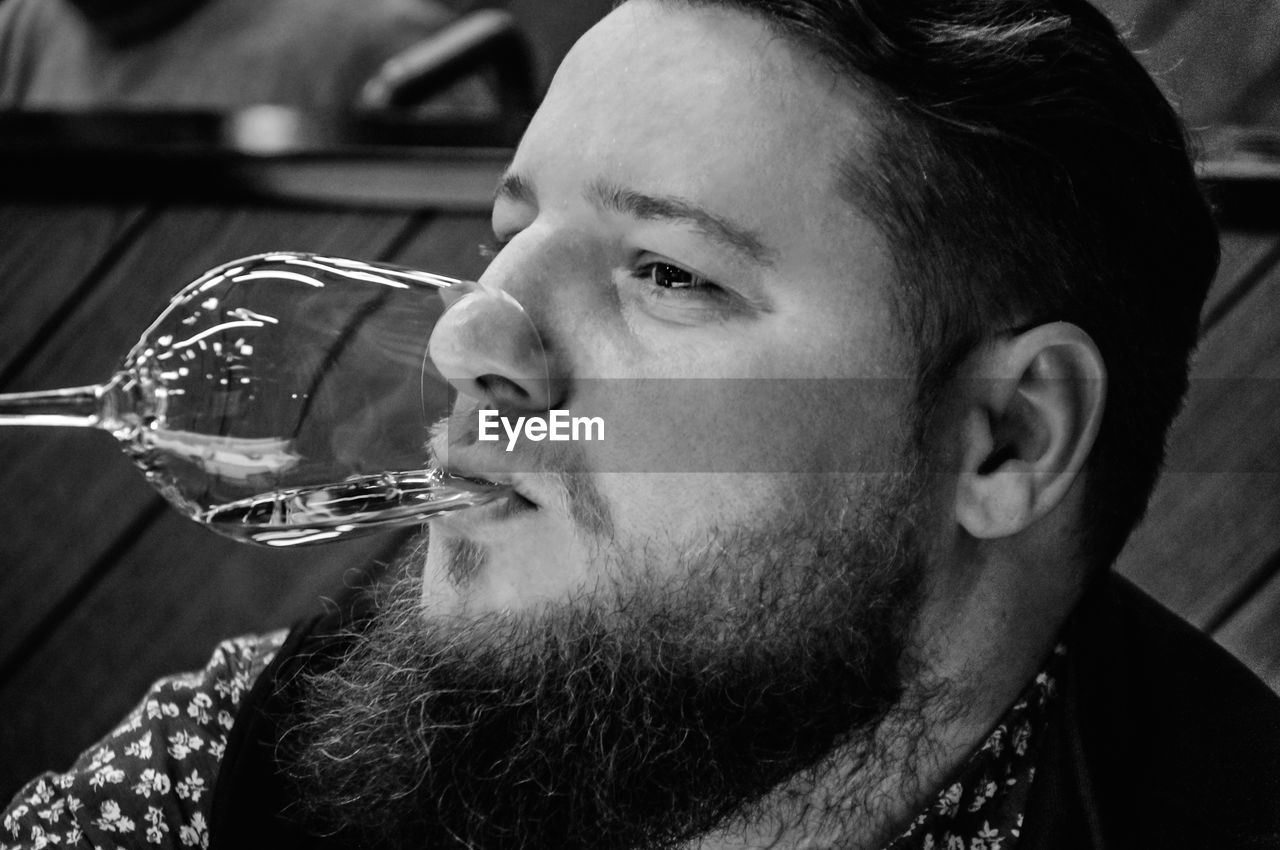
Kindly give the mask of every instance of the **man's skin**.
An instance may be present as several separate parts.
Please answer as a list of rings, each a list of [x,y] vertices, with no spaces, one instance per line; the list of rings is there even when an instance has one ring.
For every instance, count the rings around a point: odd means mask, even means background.
[[[424,574],[425,615],[535,610],[542,604],[602,594],[642,559],[650,582],[669,580],[654,564],[677,570],[736,529],[754,528],[776,514],[802,515],[814,505],[874,493],[876,476],[914,451],[913,343],[895,318],[896,267],[884,236],[842,185],[841,167],[875,168],[878,113],[869,96],[748,16],[721,9],[632,0],[604,19],[569,54],[521,143],[493,208],[493,233],[502,247],[481,281],[518,298],[541,336],[550,380],[543,381],[524,327],[497,308],[440,325],[433,346],[440,369],[483,399],[467,401],[455,419],[461,423],[480,406],[527,413],[551,407],[591,410],[626,438],[578,445],[503,475],[500,444],[473,442],[464,426],[440,434],[435,447],[453,471],[509,479],[521,496],[433,521]],[[922,666],[915,677],[949,683],[947,705],[928,705],[926,757],[863,769],[864,781],[886,791],[893,802],[846,838],[871,843],[911,814],[988,731],[1043,662],[1090,572],[1073,535],[1081,510],[1082,467],[1101,421],[1106,372],[1095,345],[1078,327],[1057,323],[997,336],[971,354],[924,432],[923,448],[932,461],[919,515],[927,559],[923,605],[911,637]],[[683,394],[663,395],[664,381],[685,378],[867,379],[867,393]],[[630,472],[666,450],[706,460],[705,470],[730,468],[735,453],[764,445],[792,472]],[[751,846],[762,839],[743,828],[708,837],[702,846]],[[775,846],[802,846],[807,830],[801,822]],[[829,793],[820,779],[801,791],[816,800]]]

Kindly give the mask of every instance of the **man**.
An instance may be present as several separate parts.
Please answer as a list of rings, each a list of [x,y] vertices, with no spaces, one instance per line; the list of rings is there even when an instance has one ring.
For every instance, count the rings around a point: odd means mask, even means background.
[[[845,848],[1280,847],[1280,706],[1241,666],[1106,571],[1142,512],[1161,460],[1163,436],[1183,394],[1200,304],[1217,262],[1216,240],[1173,113],[1097,11],[1074,0],[964,0],[887,4],[841,0],[629,0],[588,33],[567,57],[498,190],[492,219],[499,250],[481,282],[489,293],[448,314],[430,343],[434,361],[465,393],[432,444],[451,471],[510,483],[512,496],[440,519],[372,610],[223,648],[205,674],[162,683],[123,727],[69,772],[28,785],[4,822],[13,841],[87,838],[93,843],[241,846]],[[606,440],[501,444],[482,440],[482,410],[515,420],[567,408],[602,420]]]

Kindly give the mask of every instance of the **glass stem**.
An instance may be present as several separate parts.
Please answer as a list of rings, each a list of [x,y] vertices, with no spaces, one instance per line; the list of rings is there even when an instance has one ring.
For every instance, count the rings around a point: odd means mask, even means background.
[[[109,386],[105,385],[87,385],[56,390],[0,394],[0,426],[11,425],[98,427],[102,420],[102,398]]]

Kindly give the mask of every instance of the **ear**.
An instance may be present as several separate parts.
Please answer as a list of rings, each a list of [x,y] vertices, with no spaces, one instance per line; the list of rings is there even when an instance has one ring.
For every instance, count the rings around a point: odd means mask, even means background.
[[[973,355],[961,392],[960,465],[955,514],[960,525],[975,538],[991,539],[1017,534],[1053,509],[1060,502],[1082,468],[1099,430],[1106,397],[1106,369],[1097,347],[1084,331],[1069,323],[1051,323],[988,344]]]

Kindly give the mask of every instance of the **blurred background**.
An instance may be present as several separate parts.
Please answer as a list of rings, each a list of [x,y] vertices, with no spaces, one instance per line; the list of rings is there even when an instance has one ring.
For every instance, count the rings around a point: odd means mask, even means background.
[[[490,6],[435,0],[0,0],[0,374],[0,392],[102,382],[167,297],[205,270],[233,258],[269,250],[300,250],[395,262],[461,277],[479,274],[491,189],[567,47],[610,6],[608,0],[519,0]],[[61,769],[125,713],[155,677],[200,665],[221,637],[283,626],[378,580],[406,535],[394,533],[298,551],[256,549],[217,537],[169,510],[106,434],[81,430],[5,429],[0,441],[0,798],[42,769]],[[1105,6],[1186,116],[1202,147],[1201,170],[1224,227],[1224,262],[1203,317],[1203,338],[1188,405],[1171,441],[1170,464],[1145,523],[1121,559],[1119,570],[1215,638],[1280,689],[1280,389],[1280,169],[1280,6],[1271,0],[1106,0]]]
[[[0,107],[32,110],[114,108],[223,109],[267,103],[333,111],[379,108],[402,96],[395,106],[425,114],[485,114],[493,106],[479,85],[469,84],[410,98],[411,72],[438,71],[438,65],[423,69],[418,59],[440,49],[461,32],[458,26],[482,7],[467,0],[258,0],[0,0]],[[506,15],[531,47],[526,80],[507,82],[541,95],[560,59],[576,37],[609,8],[608,0],[517,0],[483,8]],[[520,49],[507,41],[493,61],[527,62],[511,55]],[[388,95],[377,87],[378,79],[394,90]]]

